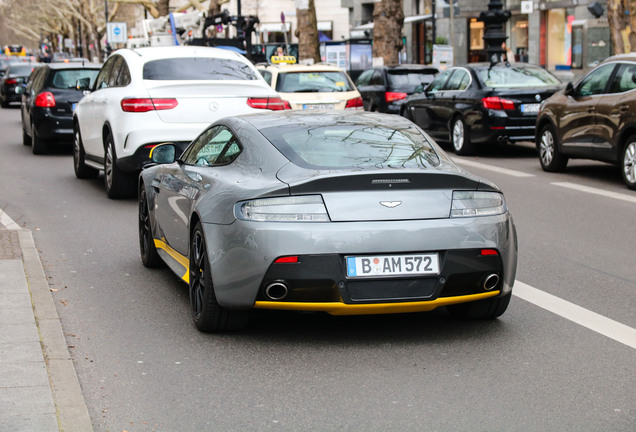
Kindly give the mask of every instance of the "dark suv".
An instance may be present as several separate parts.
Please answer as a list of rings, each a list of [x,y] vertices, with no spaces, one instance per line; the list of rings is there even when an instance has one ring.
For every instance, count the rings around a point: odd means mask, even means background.
[[[569,158],[592,159],[611,163],[619,166],[625,183],[631,189],[636,189],[636,53],[609,57],[589,72],[575,84],[568,83],[566,89],[558,92],[542,104],[537,120],[536,144],[541,165],[545,171],[556,172],[564,170]]]
[[[375,67],[365,71],[357,78],[356,85],[362,97],[365,110],[397,114],[400,114],[400,106],[409,95],[413,94],[418,86],[425,87],[433,80],[438,72],[437,68],[416,64],[403,64],[401,65],[391,65]]]
[[[85,95],[78,87],[78,81],[84,87],[92,84],[100,70],[100,64],[64,63],[46,63],[36,68],[31,75],[25,88],[18,90],[22,95],[21,110],[23,137],[23,145],[32,145],[33,154],[40,154],[46,152],[48,140],[73,140],[73,113],[76,103]]]

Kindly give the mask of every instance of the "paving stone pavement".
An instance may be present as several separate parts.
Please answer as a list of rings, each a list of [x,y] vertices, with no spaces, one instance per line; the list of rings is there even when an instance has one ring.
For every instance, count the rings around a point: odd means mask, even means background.
[[[17,227],[15,223],[7,224],[8,217],[0,209],[0,431],[23,432],[91,432],[93,429],[78,379],[68,349],[46,277],[31,232]],[[6,229],[6,225],[18,229]]]

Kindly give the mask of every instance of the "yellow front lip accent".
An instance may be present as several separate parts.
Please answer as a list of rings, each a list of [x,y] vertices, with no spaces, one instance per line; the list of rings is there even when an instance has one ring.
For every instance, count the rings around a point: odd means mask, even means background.
[[[463,296],[444,297],[429,301],[390,303],[360,304],[348,304],[336,302],[319,302],[315,303],[295,302],[284,302],[256,301],[254,305],[254,309],[268,309],[302,311],[319,311],[326,312],[332,315],[350,315],[383,314],[417,312],[430,311],[438,307],[443,306],[476,301],[496,296],[501,291],[494,291],[490,292]]]

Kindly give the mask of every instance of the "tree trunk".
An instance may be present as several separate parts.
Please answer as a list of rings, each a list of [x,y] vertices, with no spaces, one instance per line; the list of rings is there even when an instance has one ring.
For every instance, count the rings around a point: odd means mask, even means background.
[[[161,16],[167,16],[169,13],[169,6],[170,0],[157,0],[157,9],[160,17]]]
[[[625,46],[625,42],[628,42],[627,38],[623,37],[626,30],[625,9],[623,4],[623,0],[607,0],[607,11],[609,26],[611,34],[611,38],[614,49],[614,54],[620,54],[631,51],[630,48]]]
[[[226,4],[229,0],[210,0],[208,8],[208,16],[214,15],[218,14],[222,12],[221,8],[222,4]]]
[[[402,0],[381,0],[374,5],[373,18],[374,27],[373,34],[373,58],[383,58],[384,64],[399,64],[399,51],[403,48],[402,35],[401,36],[404,17],[402,5]]]
[[[318,63],[321,61],[319,40],[319,34],[317,28],[317,21],[314,0],[296,0],[297,22],[297,27],[295,34],[299,41],[299,62],[303,60],[313,63]]]

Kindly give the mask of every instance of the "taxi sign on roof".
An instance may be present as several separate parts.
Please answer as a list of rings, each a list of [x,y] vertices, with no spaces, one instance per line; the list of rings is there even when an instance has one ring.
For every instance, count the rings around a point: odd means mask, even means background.
[[[289,56],[272,56],[270,61],[274,64],[279,64],[283,63],[292,64],[296,63],[296,58],[297,57],[288,55]]]

